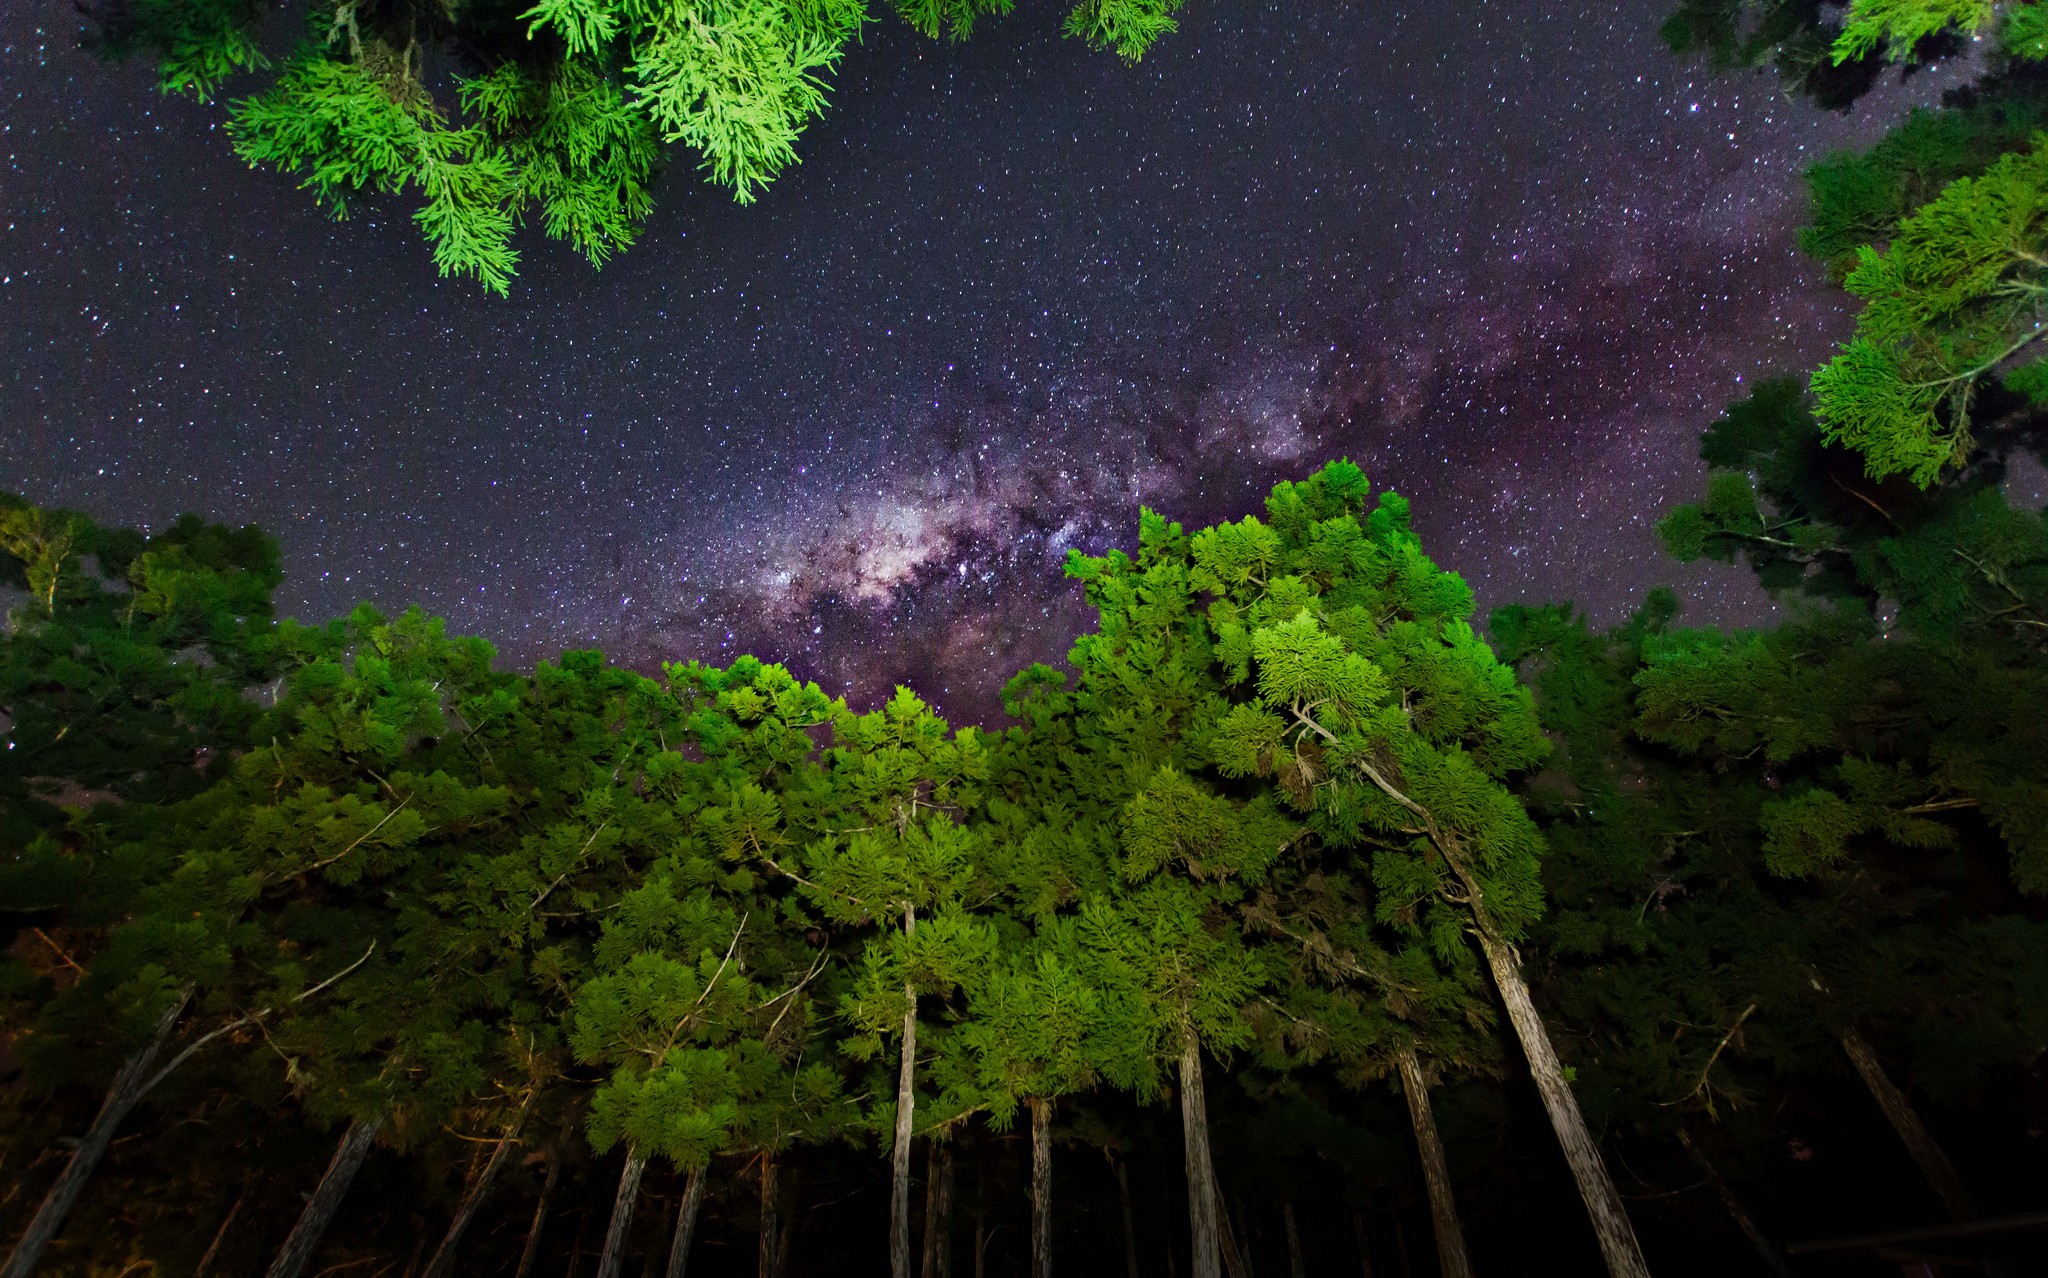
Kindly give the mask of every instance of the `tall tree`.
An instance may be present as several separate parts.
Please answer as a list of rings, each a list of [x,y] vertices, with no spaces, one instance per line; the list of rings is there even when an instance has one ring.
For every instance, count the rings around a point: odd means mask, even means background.
[[[1267,504],[1270,525],[1252,518],[1189,535],[1148,511],[1141,534],[1142,558],[1072,559],[1069,571],[1090,581],[1092,599],[1136,598],[1145,611],[1171,615],[1185,647],[1208,655],[1218,689],[1201,740],[1225,777],[1269,777],[1317,840],[1339,848],[1376,847],[1370,859],[1382,919],[1407,914],[1447,963],[1475,936],[1581,1190],[1612,1272],[1642,1273],[1640,1249],[1527,989],[1514,946],[1540,911],[1540,835],[1502,781],[1542,757],[1543,743],[1527,694],[1465,622],[1473,604],[1465,584],[1428,561],[1408,525],[1406,501],[1391,493],[1361,522],[1367,484],[1357,467],[1335,462],[1304,484],[1279,484]],[[1104,641],[1131,632],[1104,624]]]

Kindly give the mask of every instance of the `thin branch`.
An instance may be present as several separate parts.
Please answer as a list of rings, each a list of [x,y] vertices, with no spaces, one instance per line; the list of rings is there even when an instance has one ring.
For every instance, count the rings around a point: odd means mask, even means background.
[[[1959,797],[1926,802],[1894,811],[1902,815],[1913,815],[1979,807],[1979,799],[1972,797]]]
[[[1713,1090],[1709,1078],[1711,1069],[1746,1020],[1758,1007],[1753,1001],[1744,1010],[1724,1034],[1713,1050],[1701,1071],[1698,1082],[1685,1096],[1671,1102],[1660,1102],[1660,1105],[1667,1107],[1679,1104],[1696,1096],[1704,1097],[1708,1113],[1714,1113]]]
[[[651,1055],[657,1065],[666,1057],[684,1028],[697,1013],[719,981],[731,960],[744,930],[749,914],[744,914],[719,966],[688,1011],[679,1019],[662,1048]]]
[[[84,970],[62,947],[40,928],[31,926],[30,930],[49,947],[64,964],[83,976]]]
[[[398,805],[385,814],[385,816],[338,853],[303,868],[297,873],[305,874],[325,867],[341,860],[379,830],[409,804],[413,796],[407,794]]]
[[[529,915],[537,910],[540,904],[575,870],[594,843],[596,838],[609,823],[609,817],[594,829],[583,847],[565,870],[535,897],[528,907]]]
[[[257,1023],[278,1009],[274,1007],[268,1007],[232,1021],[202,1036],[190,1044],[135,1092],[138,1097],[147,1093],[188,1059],[212,1041],[253,1023]],[[363,955],[353,963],[316,985],[293,997],[285,1006],[294,1005],[322,992],[350,974],[366,962],[377,944],[374,938]]]

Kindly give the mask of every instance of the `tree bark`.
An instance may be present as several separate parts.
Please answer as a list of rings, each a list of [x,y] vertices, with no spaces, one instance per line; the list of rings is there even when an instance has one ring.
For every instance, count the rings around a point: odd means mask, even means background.
[[[1481,917],[1476,930],[1496,984],[1524,1050],[1524,1055],[1583,1198],[1611,1278],[1649,1278],[1649,1272],[1619,1194],[1606,1170],[1571,1091],[1542,1020],[1531,999],[1516,956]]]
[[[1446,1160],[1435,1123],[1426,1080],[1415,1050],[1404,1046],[1395,1055],[1423,1169],[1435,1233],[1442,1278],[1472,1278],[1472,1271],[1451,1185]]]
[[[1677,1134],[1679,1142],[1715,1191],[1726,1210],[1771,1272],[1778,1278],[1793,1278],[1787,1263],[1757,1225],[1714,1166],[1692,1140],[1688,1132],[1681,1128]]]
[[[631,1223],[646,1162],[646,1155],[629,1148],[616,1193],[597,1273],[595,1278],[618,1278],[623,1266]]]
[[[1283,1200],[1283,1223],[1289,1258],[1291,1278],[1306,1278],[1306,1269],[1298,1231],[1296,1218],[1292,1200]]]
[[[549,1157],[548,1168],[514,1278],[529,1278],[537,1256],[552,1198],[558,1183],[561,1164],[559,1158]]]
[[[1353,1210],[1352,1220],[1360,1264],[1361,1278],[1376,1278],[1365,1214],[1362,1210]]]
[[[1931,1187],[1955,1222],[1962,1223],[1975,1220],[1979,1214],[1976,1204],[1947,1155],[1929,1131],[1906,1095],[1895,1085],[1866,1041],[1853,1028],[1843,1031],[1839,1039],[1847,1055]]]
[[[1028,1102],[1031,1113],[1032,1140],[1031,1157],[1032,1180],[1031,1199],[1031,1272],[1034,1278],[1052,1278],[1052,1203],[1051,1199],[1052,1155],[1051,1123],[1053,1103],[1049,1098],[1033,1097]]]
[[[925,1225],[922,1270],[922,1278],[949,1278],[951,1255],[951,1217],[954,1174],[954,1162],[949,1143],[933,1140],[928,1149]]]
[[[310,1200],[267,1271],[266,1278],[298,1278],[315,1254],[326,1230],[371,1147],[384,1119],[379,1115],[371,1120],[357,1119],[347,1128]]]
[[[665,1273],[667,1278],[684,1278],[704,1191],[704,1180],[707,1169],[691,1170],[687,1175],[685,1191],[679,1207],[673,1240]]]
[[[1180,1105],[1184,1131],[1185,1169],[1189,1201],[1191,1236],[1191,1278],[1222,1278],[1218,1217],[1218,1199],[1210,1154],[1199,1045],[1191,1034],[1185,1038],[1179,1064],[1180,1080]]]
[[[781,1233],[780,1207],[781,1203],[779,1168],[773,1149],[764,1149],[760,1160],[760,1225],[758,1238],[757,1267],[758,1278],[779,1278]]]
[[[423,1273],[422,1278],[444,1278],[451,1272],[457,1247],[481,1206],[506,1158],[514,1144],[533,1101],[533,1093],[529,1094],[510,1126],[501,1137],[474,1183],[470,1185],[447,1230]]]
[[[1126,1163],[1107,1150],[1117,1181],[1121,1213],[1126,1267],[1126,1278],[1140,1278],[1134,1214]]]
[[[912,1278],[909,1188],[914,1099],[913,1091],[916,1025],[916,990],[913,984],[905,982],[906,1007],[903,1022],[893,1148],[890,1253],[892,1278]],[[907,942],[914,933],[915,919],[914,907],[904,906],[904,935]]]
[[[29,1278],[46,1248],[57,1235],[85,1185],[110,1144],[116,1129],[146,1094],[154,1065],[191,996],[188,989],[158,1018],[151,1041],[129,1057],[117,1073],[94,1120],[16,1244],[4,1267],[0,1267],[0,1278]]]

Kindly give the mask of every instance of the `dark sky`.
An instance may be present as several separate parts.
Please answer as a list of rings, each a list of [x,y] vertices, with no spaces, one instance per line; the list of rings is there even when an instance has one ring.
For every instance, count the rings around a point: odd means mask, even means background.
[[[1567,596],[1611,620],[1659,581],[1681,586],[1698,621],[1763,616],[1745,576],[1660,561],[1649,525],[1698,485],[1697,431],[1759,375],[1811,367],[1846,330],[1844,299],[1791,251],[1802,163],[1820,151],[1869,138],[1943,77],[1875,94],[1847,118],[1786,101],[1767,77],[1711,81],[1673,60],[1654,35],[1669,0],[1598,4],[1190,2],[1174,35],[1135,69],[1057,37],[1058,9],[1031,2],[963,47],[927,43],[886,17],[851,51],[796,166],[749,209],[706,187],[679,153],[640,244],[601,272],[532,233],[510,301],[436,279],[404,205],[329,222],[289,180],[242,166],[219,129],[223,109],[156,96],[147,67],[107,68],[80,51],[66,6],[0,5],[0,486],[118,523],[160,524],[182,509],[275,529],[286,545],[286,611],[323,619],[366,597],[393,611],[412,601],[494,641],[513,665],[594,643],[637,665],[754,650],[863,701],[905,680],[963,720],[989,716],[1002,678],[1030,660],[1059,660],[1083,620],[1079,592],[1058,573],[1065,550],[1132,543],[1141,502],[1192,523],[1251,512],[1269,485],[1345,453],[1412,498],[1430,551],[1473,583],[1483,605]]]

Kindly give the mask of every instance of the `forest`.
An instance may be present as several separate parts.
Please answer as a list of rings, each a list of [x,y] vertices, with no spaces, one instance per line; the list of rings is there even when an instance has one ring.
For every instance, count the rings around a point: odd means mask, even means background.
[[[586,649],[519,671],[420,609],[311,622],[278,616],[280,543],[187,514],[148,533],[0,494],[0,1277],[620,1275],[1162,1276],[2041,1273],[2048,1217],[2048,513],[2014,497],[2042,464],[2048,381],[2048,4],[1955,0],[1683,0],[1663,37],[1723,75],[1764,71],[1817,111],[1976,45],[1977,77],[1865,147],[1814,162],[1800,247],[1857,302],[1856,329],[1828,363],[1759,384],[1702,432],[1705,487],[1656,526],[1673,564],[1711,558],[1751,572],[1783,620],[1748,630],[1688,624],[1670,591],[1608,628],[1561,601],[1477,611],[1472,588],[1426,553],[1406,500],[1341,458],[1272,489],[1256,514],[1196,529],[1146,509],[1125,546],[1064,563],[1095,618],[1065,660],[1011,677],[996,724],[949,724],[907,687],[879,706],[849,705],[764,655],[631,670]],[[564,176],[564,165],[656,164],[590,149],[563,119],[466,126],[393,89],[416,54],[389,42],[407,6],[347,5],[270,92],[236,106],[235,146],[308,178],[321,197],[420,189],[438,264],[503,291],[523,201],[596,262],[629,242],[640,178]],[[721,104],[759,65],[633,107],[742,197],[786,161],[814,79],[857,30],[858,4],[721,0],[688,32],[626,0],[545,0],[555,87],[515,60],[491,73],[526,94],[582,93],[615,114],[693,39],[789,72],[782,97]],[[101,33],[110,53],[159,55],[168,88],[204,90],[256,64],[256,6],[212,0],[135,0]],[[1089,0],[1069,29],[1133,60],[1174,21],[1158,0]],[[453,5],[438,38],[488,61],[504,27]],[[932,0],[904,16],[955,36],[1007,4]],[[389,159],[398,117],[449,171]],[[476,79],[464,109],[497,111]]]

